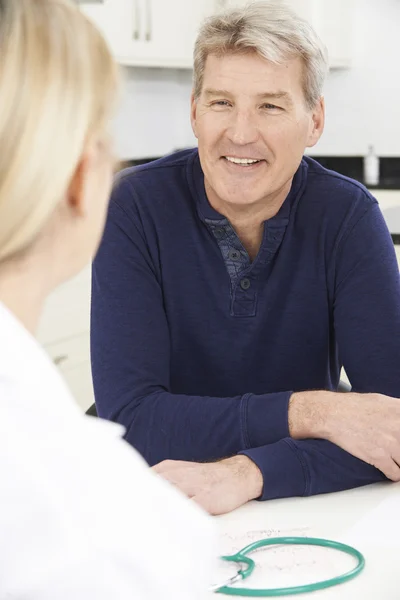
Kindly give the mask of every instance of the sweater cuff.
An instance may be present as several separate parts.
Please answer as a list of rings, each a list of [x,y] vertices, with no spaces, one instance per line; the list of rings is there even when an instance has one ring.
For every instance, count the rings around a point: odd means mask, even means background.
[[[261,447],[245,450],[238,453],[245,455],[249,458],[257,465],[261,472],[263,477],[263,489],[262,494],[258,500],[268,500],[280,498],[299,496],[303,496],[307,488],[308,472],[306,464],[302,461],[301,456],[297,449],[293,446],[290,439],[283,439],[275,443]]]
[[[247,398],[244,416],[244,428],[246,432],[246,438],[248,442],[248,447],[253,448],[268,444],[272,444],[289,436],[288,412],[289,408],[289,401],[293,391],[264,394],[260,395],[250,394]]]

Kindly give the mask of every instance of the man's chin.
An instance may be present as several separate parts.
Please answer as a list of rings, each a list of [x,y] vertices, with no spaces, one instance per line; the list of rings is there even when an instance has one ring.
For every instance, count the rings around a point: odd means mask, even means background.
[[[230,205],[237,208],[244,207],[248,207],[253,206],[259,204],[262,198],[262,194],[258,194],[254,193],[254,190],[245,189],[241,190],[236,188],[230,194],[229,191],[225,190],[218,194],[220,198],[225,205]]]

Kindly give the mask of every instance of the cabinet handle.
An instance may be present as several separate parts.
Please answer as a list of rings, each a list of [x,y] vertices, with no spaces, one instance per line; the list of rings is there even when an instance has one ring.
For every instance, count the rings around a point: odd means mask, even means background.
[[[134,18],[135,22],[133,36],[134,40],[139,40],[140,34],[140,11],[139,0],[133,0],[134,2]]]
[[[147,24],[145,37],[146,41],[151,41],[152,39],[152,11],[151,0],[146,0],[146,26]]]

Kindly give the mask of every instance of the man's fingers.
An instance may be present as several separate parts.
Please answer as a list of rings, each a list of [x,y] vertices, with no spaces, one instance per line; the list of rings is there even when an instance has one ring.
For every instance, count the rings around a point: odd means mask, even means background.
[[[166,480],[177,488],[188,497],[191,498],[198,492],[198,486],[192,482],[190,478],[183,473],[175,470],[168,473],[164,476],[162,475]]]
[[[187,468],[182,468],[162,469],[156,470],[154,466],[153,469],[159,476],[178,489],[191,499],[199,490],[200,482],[197,478],[194,478],[192,473],[188,472]]]
[[[396,473],[393,472],[395,476],[395,478],[391,478],[393,481],[398,482],[400,481],[400,453],[396,454],[397,455],[392,456],[392,460],[394,464],[397,471]]]
[[[190,464],[184,461],[172,460],[165,460],[153,466],[152,469],[155,472],[159,474],[163,474],[170,471],[180,468],[184,465]]]
[[[245,500],[239,498],[234,495],[224,493],[224,490],[217,488],[204,492],[200,492],[192,497],[192,500],[196,502],[200,507],[211,515],[216,516],[228,513],[234,510],[244,504]]]
[[[400,457],[397,457],[397,460],[393,459],[386,460],[382,465],[377,465],[377,468],[381,470],[385,475],[389,479],[395,482],[400,482]]]
[[[201,492],[197,494],[192,496],[191,499],[202,508],[211,515],[215,516],[221,514],[221,511],[218,510],[218,506],[215,501],[212,494],[208,493],[201,493]]]

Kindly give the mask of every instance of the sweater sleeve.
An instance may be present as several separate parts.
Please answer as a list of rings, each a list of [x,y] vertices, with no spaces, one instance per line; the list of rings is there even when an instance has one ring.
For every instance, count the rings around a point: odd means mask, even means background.
[[[400,293],[399,270],[391,238],[378,205],[373,202],[358,221],[343,237],[338,246],[332,265],[332,279],[334,287],[334,324],[340,355],[354,391],[365,393],[370,392],[381,393],[400,398]],[[262,446],[242,451],[259,466],[264,478],[264,487],[262,499],[319,494],[352,488],[387,479],[380,471],[358,459],[326,440],[303,440],[297,441],[287,438],[270,445]]]
[[[233,397],[205,397],[172,394],[170,387],[170,339],[161,283],[158,279],[139,218],[135,219],[122,208],[127,193],[132,198],[133,191],[129,183],[122,178],[117,184],[114,190],[103,240],[93,266],[92,277],[91,334],[91,361],[96,403],[99,416],[121,423],[126,429],[125,437],[142,455],[152,465],[166,459],[205,461],[233,455],[252,445],[252,439],[261,439],[261,444],[269,444],[288,436],[288,404],[291,391],[257,395],[250,393]]]

